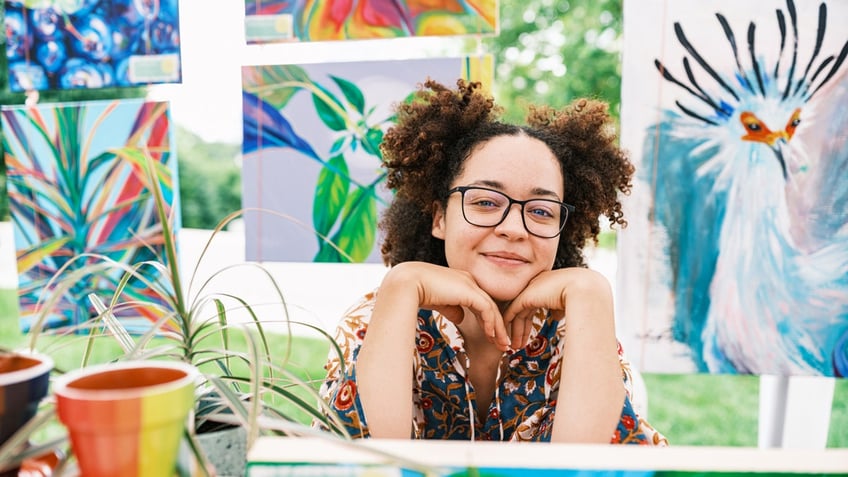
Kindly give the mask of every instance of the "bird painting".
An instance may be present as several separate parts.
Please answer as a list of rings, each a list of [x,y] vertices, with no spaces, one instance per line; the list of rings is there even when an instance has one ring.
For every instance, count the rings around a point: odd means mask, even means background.
[[[666,101],[656,110],[656,118],[644,132],[637,180],[651,190],[648,224],[657,231],[666,269],[661,279],[671,295],[666,337],[684,345],[695,371],[713,373],[791,375],[848,376],[848,64],[848,37],[845,4],[782,1],[786,3],[759,3],[754,15],[741,20],[734,10],[736,3],[725,3],[726,10],[709,12],[698,25],[675,20],[667,39],[681,55],[655,54],[653,70]],[[708,40],[686,34],[691,28],[713,32]]]

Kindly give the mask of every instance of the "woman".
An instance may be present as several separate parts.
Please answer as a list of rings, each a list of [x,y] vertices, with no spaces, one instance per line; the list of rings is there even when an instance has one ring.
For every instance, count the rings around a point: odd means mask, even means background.
[[[625,225],[618,195],[629,191],[633,167],[616,143],[605,104],[581,99],[560,112],[546,107],[531,109],[526,127],[498,122],[500,108],[474,83],[459,82],[455,90],[428,80],[412,102],[398,105],[398,123],[387,132],[382,144],[388,187],[396,193],[381,222],[383,260],[390,266],[379,288],[349,310],[336,333],[343,356],[331,355],[321,393],[353,437],[368,437],[605,443],[666,444],[666,439],[635,414],[629,396],[630,374],[615,336],[611,287],[602,275],[586,268],[581,248],[600,234],[599,216],[604,213],[612,224]]]

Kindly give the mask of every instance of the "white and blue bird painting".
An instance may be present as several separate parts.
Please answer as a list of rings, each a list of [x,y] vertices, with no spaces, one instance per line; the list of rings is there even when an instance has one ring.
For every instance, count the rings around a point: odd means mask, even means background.
[[[705,14],[699,28],[715,32],[708,41],[691,39],[686,31],[697,26],[673,20],[673,35],[668,38],[681,52],[680,57],[657,54],[653,64],[660,86],[675,99],[662,108],[645,135],[638,180],[649,185],[653,195],[649,223],[662,229],[668,272],[663,279],[672,297],[668,336],[685,345],[696,371],[713,373],[848,376],[848,71],[848,21],[844,9],[833,15],[833,2],[761,3],[755,16],[740,20],[731,7]]]

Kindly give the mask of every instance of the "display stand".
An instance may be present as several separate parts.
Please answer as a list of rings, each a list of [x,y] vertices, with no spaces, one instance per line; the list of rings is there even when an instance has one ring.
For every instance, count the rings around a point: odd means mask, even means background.
[[[760,379],[759,406],[758,448],[769,448],[822,449],[826,447],[835,385],[835,378],[812,376],[784,376],[762,375]]]

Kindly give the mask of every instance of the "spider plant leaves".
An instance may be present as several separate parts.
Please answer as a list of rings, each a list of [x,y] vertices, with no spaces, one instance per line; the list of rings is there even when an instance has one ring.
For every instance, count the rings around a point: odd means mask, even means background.
[[[42,455],[46,452],[57,448],[67,441],[67,436],[54,437],[44,442],[34,444],[30,442],[32,434],[55,419],[56,413],[55,408],[49,406],[44,406],[28,421],[0,446],[0,474],[8,475],[5,471],[19,466],[24,460]]]

